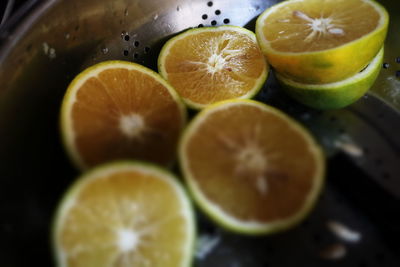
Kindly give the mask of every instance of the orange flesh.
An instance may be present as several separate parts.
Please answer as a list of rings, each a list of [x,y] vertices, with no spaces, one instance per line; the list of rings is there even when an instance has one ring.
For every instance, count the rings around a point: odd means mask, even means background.
[[[170,184],[159,179],[155,179],[151,174],[144,174],[139,172],[127,171],[107,175],[87,183],[74,199],[73,205],[68,211],[64,218],[58,238],[69,266],[74,267],[83,266],[164,266],[180,266],[182,252],[178,250],[187,239],[186,227],[188,223],[180,213],[182,208],[175,191]],[[119,245],[118,230],[130,230],[134,233],[140,235],[137,245],[130,250],[122,251]]]
[[[194,180],[209,201],[215,203],[227,213],[240,220],[249,221],[269,222],[290,217],[296,213],[304,204],[305,198],[311,190],[316,177],[319,164],[315,150],[311,151],[309,142],[288,122],[272,113],[265,113],[256,107],[243,105],[239,106],[233,106],[215,112],[199,125],[195,133],[190,139],[185,150],[187,154],[190,172],[194,175]],[[246,149],[248,153],[243,153]]]
[[[357,39],[367,34],[377,28],[380,19],[380,15],[375,8],[361,0],[308,0],[306,1],[295,1],[289,3],[275,11],[267,17],[264,23],[263,33],[273,49],[282,52],[308,52],[319,51],[334,48]],[[320,27],[327,30],[313,33],[311,24],[321,22],[320,18],[332,20],[325,25],[329,28]]]
[[[225,30],[226,31],[205,32],[190,35],[177,41],[173,45],[165,59],[165,69],[168,74],[168,80],[174,87],[182,97],[196,103],[203,104],[213,103],[222,100],[240,97],[252,90],[256,84],[257,79],[262,75],[266,68],[266,64],[263,56],[256,42],[246,35],[238,32]]]
[[[153,78],[136,70],[121,69],[106,69],[97,76],[88,79],[79,90],[76,96],[76,101],[73,105],[72,114],[73,128],[76,134],[75,140],[77,148],[86,165],[90,166],[116,159],[138,159],[163,164],[171,163],[175,155],[176,144],[183,124],[182,115],[176,102],[165,87]],[[120,128],[121,115],[129,116],[133,114],[138,115],[144,120],[145,128],[138,137],[130,137],[123,133]]]

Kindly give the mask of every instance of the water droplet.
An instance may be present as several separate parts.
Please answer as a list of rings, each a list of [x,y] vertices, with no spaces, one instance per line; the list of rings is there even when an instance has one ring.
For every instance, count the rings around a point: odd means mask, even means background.
[[[108,49],[107,47],[104,47],[101,49],[103,54],[107,54],[109,50]]]
[[[67,33],[64,35],[66,37],[64,38],[68,40],[70,37],[70,35],[71,34]]]
[[[56,58],[56,50],[54,48],[50,48],[49,51],[49,58],[52,59]]]
[[[311,114],[309,113],[304,113],[301,115],[301,119],[304,120],[309,120],[311,118]]]
[[[328,32],[335,35],[344,35],[345,33],[343,29],[339,28],[331,28],[333,29],[329,29]]]

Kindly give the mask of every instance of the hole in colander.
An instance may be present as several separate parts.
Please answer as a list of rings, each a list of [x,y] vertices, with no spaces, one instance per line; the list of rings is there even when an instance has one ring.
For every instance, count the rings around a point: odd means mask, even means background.
[[[397,70],[395,73],[396,78],[397,77],[400,77],[400,70]]]
[[[312,240],[317,244],[321,244],[322,240],[322,236],[318,233],[314,233],[312,236]]]
[[[382,178],[385,180],[390,180],[391,176],[388,172],[384,172],[382,175]]]
[[[125,41],[129,41],[130,37],[129,35],[125,35],[124,38]]]
[[[223,20],[224,24],[226,24],[230,23],[230,19],[226,18]]]
[[[216,11],[215,9],[215,14],[218,15],[222,14],[221,13],[221,11],[217,9]]]
[[[375,256],[377,261],[380,262],[381,262],[385,261],[386,257],[385,253],[383,252],[377,252]]]
[[[210,7],[213,6],[213,2],[211,1],[210,1],[206,4]]]
[[[395,61],[396,63],[400,63],[400,57],[396,57]]]
[[[146,53],[146,54],[150,51],[150,47],[146,46],[144,49],[144,53]]]
[[[383,63],[382,67],[383,65],[383,69],[384,67],[385,69],[389,68],[390,64],[389,66],[389,63]]]
[[[128,50],[124,50],[123,53],[124,56],[128,56],[129,55],[129,51]]]
[[[329,119],[330,122],[334,122],[338,120],[337,119],[335,116],[331,116]]]
[[[203,24],[199,24],[198,27],[200,28],[205,26]]]
[[[267,253],[270,255],[275,253],[275,248],[271,246],[269,246],[265,247],[266,254]]]
[[[306,221],[303,221],[301,225],[305,228],[309,227],[310,225],[310,221],[308,220],[304,220]]]
[[[217,21],[213,20],[211,22],[212,27],[213,25],[214,27],[217,23]]]
[[[203,14],[202,17],[203,20],[205,20],[209,17],[208,16],[207,14]]]
[[[134,53],[134,56],[133,54],[134,59],[138,59],[139,55],[138,53]]]
[[[140,42],[138,41],[136,41],[132,44],[136,47],[138,47],[140,44]]]
[[[378,166],[382,165],[383,161],[381,158],[377,158],[376,160],[375,158],[375,164]]]

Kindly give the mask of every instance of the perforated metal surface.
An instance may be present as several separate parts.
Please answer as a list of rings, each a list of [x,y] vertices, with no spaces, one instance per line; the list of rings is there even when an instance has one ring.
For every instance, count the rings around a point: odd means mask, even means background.
[[[44,2],[37,6],[18,28],[0,33],[3,45],[0,51],[0,161],[0,257],[6,266],[25,266],[34,262],[44,265],[51,265],[50,240],[50,222],[56,205],[61,195],[76,175],[64,153],[58,137],[58,109],[66,86],[75,74],[87,66],[108,59],[118,59],[134,61],[156,70],[157,57],[162,46],[171,36],[187,28],[228,24],[243,26],[253,30],[256,17],[267,7],[279,1],[256,0],[134,1],[55,0]],[[396,240],[400,237],[399,206],[400,198],[400,80],[395,74],[400,68],[395,59],[399,54],[400,38],[395,25],[400,25],[400,5],[391,0],[381,1],[391,14],[391,24],[386,44],[385,67],[368,95],[346,109],[321,112],[304,107],[283,95],[272,74],[257,99],[278,107],[297,119],[309,128],[325,148],[328,159],[327,185],[315,210],[303,224],[288,232],[268,237],[249,238],[222,232],[201,215],[199,221],[199,233],[217,237],[219,242],[209,254],[196,260],[195,266],[228,267],[305,266],[353,266],[357,267],[380,266],[400,266],[400,250]],[[340,240],[327,229],[326,222],[336,220],[363,234],[359,243],[347,243]],[[320,257],[320,252],[331,244],[344,243],[348,252],[341,260],[327,260]]]

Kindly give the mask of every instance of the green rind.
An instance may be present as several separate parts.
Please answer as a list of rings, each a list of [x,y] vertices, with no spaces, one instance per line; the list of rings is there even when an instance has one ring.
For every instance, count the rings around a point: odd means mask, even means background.
[[[349,78],[335,83],[323,84],[303,84],[289,79],[276,72],[276,76],[284,91],[290,96],[299,102],[310,107],[317,109],[337,109],[345,107],[355,102],[365,94],[373,85],[380,72],[383,60],[384,48],[382,47],[380,51],[365,69],[361,72]]]
[[[219,102],[211,105],[204,109],[190,122],[185,131],[179,145],[179,152],[180,166],[185,181],[190,194],[199,208],[212,220],[217,224],[226,230],[240,234],[251,235],[264,235],[278,233],[289,229],[295,226],[305,219],[313,209],[322,190],[324,185],[326,164],[324,154],[322,149],[316,142],[310,133],[304,127],[284,113],[277,109],[262,103],[252,100],[233,99]],[[205,117],[216,110],[222,109],[229,105],[244,104],[242,103],[256,106],[274,113],[289,121],[293,128],[301,134],[308,140],[318,162],[319,168],[316,174],[314,187],[307,199],[301,211],[294,216],[286,220],[272,223],[254,224],[239,221],[233,218],[228,214],[221,210],[208,200],[197,185],[188,165],[188,158],[185,152],[186,146],[192,134]]]
[[[157,61],[158,67],[158,71],[163,78],[168,81],[168,74],[163,64],[168,53],[167,52],[174,43],[179,40],[186,36],[202,32],[213,31],[222,31],[226,29],[240,32],[245,33],[249,36],[258,44],[257,39],[255,33],[245,28],[239,26],[227,25],[222,26],[212,27],[191,28],[175,36],[167,41],[163,46],[161,50]],[[266,69],[259,78],[255,86],[248,92],[246,94],[239,97],[236,99],[249,99],[254,97],[262,88],[264,84],[268,77],[269,71],[269,66],[266,60]],[[194,102],[189,99],[181,97],[184,103],[190,108],[196,110],[200,110],[212,104],[202,104]]]
[[[282,5],[292,0],[287,0],[265,10],[258,18],[256,22],[256,34],[259,44],[269,63],[280,74],[302,83],[317,84],[331,83],[345,79],[354,75],[363,69],[374,57],[382,46],[387,35],[389,20],[389,14],[383,6],[375,1],[371,0],[365,0],[375,6],[383,15],[380,27],[372,32],[360,38],[332,49],[320,51],[299,53],[281,52],[274,50],[268,45],[263,33],[263,25],[264,15],[277,6]]]
[[[188,249],[187,254],[182,253],[182,255],[188,256],[184,263],[181,267],[191,267],[193,263],[196,246],[197,235],[196,224],[196,217],[195,212],[187,191],[181,184],[176,176],[163,168],[151,163],[138,161],[122,160],[99,165],[80,175],[76,181],[68,188],[61,199],[53,216],[51,228],[51,241],[55,266],[66,267],[63,263],[57,235],[63,221],[63,217],[68,210],[69,201],[72,201],[84,185],[94,179],[98,178],[100,173],[109,172],[113,172],[121,168],[125,170],[127,168],[147,171],[160,176],[169,181],[174,186],[184,203],[186,210],[188,213],[189,223],[191,227],[189,234]]]
[[[99,70],[106,69],[108,67],[113,68],[113,65],[120,64],[132,69],[139,70],[160,82],[168,91],[177,104],[181,114],[182,122],[181,128],[183,129],[187,122],[187,111],[183,101],[173,87],[155,71],[136,63],[118,60],[108,60],[89,67],[77,75],[68,86],[62,101],[60,113],[59,126],[64,147],[71,161],[77,170],[83,171],[89,169],[89,167],[76,149],[74,138],[74,132],[72,124],[72,120],[70,114],[73,103],[72,97],[74,98],[78,89],[78,84],[85,80],[86,77]]]

